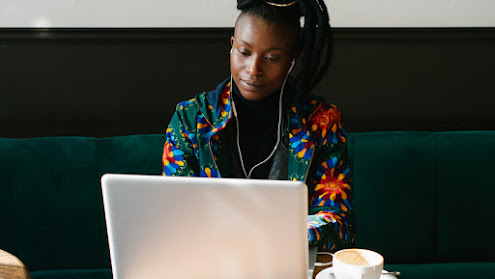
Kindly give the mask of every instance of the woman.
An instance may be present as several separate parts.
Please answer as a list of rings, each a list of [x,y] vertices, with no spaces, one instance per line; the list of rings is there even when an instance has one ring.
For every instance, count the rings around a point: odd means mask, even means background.
[[[238,0],[238,8],[242,11],[236,22],[230,55],[231,76],[219,85],[216,90],[201,94],[192,99],[179,103],[167,130],[163,158],[163,175],[284,179],[304,181],[308,185],[310,210],[308,218],[308,230],[310,245],[316,245],[325,250],[333,250],[351,245],[353,241],[353,206],[350,185],[350,168],[347,160],[346,135],[340,124],[340,113],[335,106],[316,96],[308,94],[317,84],[330,64],[332,42],[327,10],[322,0],[298,0],[294,2],[253,0]],[[302,60],[299,73],[294,79],[289,78],[297,60]],[[304,28],[299,27],[301,15],[305,17]]]

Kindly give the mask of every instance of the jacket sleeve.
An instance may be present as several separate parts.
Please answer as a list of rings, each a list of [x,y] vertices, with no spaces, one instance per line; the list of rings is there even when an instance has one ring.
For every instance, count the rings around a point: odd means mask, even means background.
[[[194,125],[185,121],[186,108],[190,106],[190,101],[178,103],[176,111],[173,116],[166,131],[166,139],[162,158],[163,176],[199,176],[199,168],[197,158],[197,145],[194,128]],[[189,129],[185,127],[193,127]]]
[[[329,117],[334,120],[328,125],[328,131],[323,132],[322,142],[316,156],[316,164],[312,170],[314,172],[312,178],[312,183],[308,183],[309,187],[309,202],[310,210],[308,218],[308,233],[310,245],[318,245],[320,249],[327,250],[335,250],[348,247],[352,245],[354,240],[354,214],[353,199],[351,187],[351,172],[350,165],[348,161],[347,142],[346,134],[341,125],[340,120],[340,112],[333,106],[334,111],[329,111],[339,117]]]

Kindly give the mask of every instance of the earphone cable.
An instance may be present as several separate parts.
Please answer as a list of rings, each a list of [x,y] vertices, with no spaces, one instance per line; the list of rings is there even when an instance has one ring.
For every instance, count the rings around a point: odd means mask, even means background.
[[[237,138],[236,136],[237,146],[241,163],[241,167],[246,178],[250,178],[255,168],[267,162],[275,153],[277,149],[280,142],[281,132],[282,109],[283,101],[283,95],[287,79],[295,64],[293,59],[292,65],[286,75],[283,83],[281,89],[279,100],[279,118],[277,132],[277,140],[275,145],[273,149],[267,158],[257,164],[250,169],[249,173],[247,173],[244,164],[242,156],[242,152],[240,146],[240,134],[239,123],[236,110],[235,105],[233,98],[231,100],[233,112],[236,119],[237,129]],[[232,75],[231,77],[230,89],[232,93]]]

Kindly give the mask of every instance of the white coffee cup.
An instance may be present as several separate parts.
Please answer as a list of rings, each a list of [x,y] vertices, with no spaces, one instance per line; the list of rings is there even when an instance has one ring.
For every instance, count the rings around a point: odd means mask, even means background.
[[[384,259],[379,253],[364,249],[345,249],[337,252],[333,255],[333,271],[337,279],[379,279],[383,270]]]

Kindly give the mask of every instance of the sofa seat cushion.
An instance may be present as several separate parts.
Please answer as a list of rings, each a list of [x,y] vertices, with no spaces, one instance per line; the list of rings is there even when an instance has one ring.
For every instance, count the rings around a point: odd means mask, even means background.
[[[31,272],[32,279],[112,279],[112,273],[110,268],[105,269],[81,269],[59,270],[48,270]]]
[[[385,269],[389,271],[400,271],[401,275],[397,278],[402,279],[456,279],[479,278],[495,278],[495,262],[474,262],[472,263],[446,263],[424,264],[395,264],[385,265]]]

